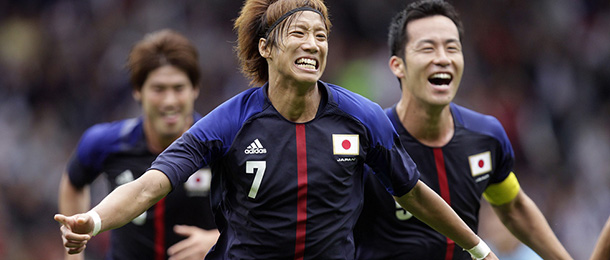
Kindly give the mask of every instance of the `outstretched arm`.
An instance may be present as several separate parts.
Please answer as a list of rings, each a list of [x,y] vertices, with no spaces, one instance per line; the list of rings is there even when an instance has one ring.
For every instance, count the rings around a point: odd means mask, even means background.
[[[463,248],[469,249],[477,247],[482,240],[471,230],[453,210],[441,197],[420,180],[415,187],[409,192],[401,197],[395,197],[396,201],[405,209],[412,213],[416,217],[423,222],[454,241]],[[479,259],[497,259],[494,253],[490,252],[485,258],[476,258]]]
[[[64,245],[70,254],[80,253],[85,247],[87,242],[93,235],[95,223],[95,215],[99,215],[101,221],[99,221],[99,232],[120,227],[124,225],[139,215],[171,191],[171,184],[166,175],[157,170],[150,170],[134,181],[120,186],[103,199],[100,203],[89,212],[68,216],[60,214],[55,215],[54,219],[62,224],[61,228]]]
[[[605,260],[610,259],[610,216],[601,232],[591,257],[590,260]]]
[[[572,259],[572,258],[556,237],[542,213],[532,200],[521,190],[520,190],[515,198],[509,202],[501,205],[491,205],[502,222],[513,235],[533,250],[544,259]]]

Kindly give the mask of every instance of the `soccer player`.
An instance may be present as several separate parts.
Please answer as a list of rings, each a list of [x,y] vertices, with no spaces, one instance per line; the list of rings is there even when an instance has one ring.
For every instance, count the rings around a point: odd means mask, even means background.
[[[149,34],[134,46],[129,54],[127,67],[130,71],[134,99],[141,105],[143,114],[139,117],[95,125],[84,133],[62,177],[59,192],[59,212],[70,215],[86,211],[90,206],[90,196],[89,185],[100,175],[104,175],[112,188],[115,189],[140,177],[147,169],[156,157],[195,122],[202,117],[194,112],[194,105],[199,93],[200,72],[197,50],[187,38],[177,32],[167,29]],[[185,182],[173,187],[173,192],[146,211],[140,212],[136,218],[122,227],[112,231],[107,259],[192,259],[202,259],[218,238],[219,233],[215,226],[208,195],[211,176],[209,168],[200,170]],[[68,259],[83,258],[83,253],[75,256],[67,255]],[[129,207],[130,203],[123,206]]]
[[[608,218],[598,238],[598,240],[595,246],[591,256],[590,260],[605,260],[610,259],[610,218]]]
[[[188,178],[193,172],[206,165],[212,168],[212,204],[223,221],[218,225],[221,235],[214,249],[206,257],[210,259],[354,259],[352,230],[361,208],[363,195],[362,182],[365,163],[376,170],[378,176],[402,205],[470,251],[478,259],[497,259],[485,244],[451,209],[441,198],[418,179],[419,173],[402,146],[390,122],[378,105],[338,86],[320,81],[326,65],[330,24],[326,7],[322,0],[246,0],[234,25],[238,35],[237,50],[243,72],[262,87],[251,88],[230,99],[205,116],[162,153],[142,177],[115,190],[89,212],[68,217],[59,214],[54,218],[61,223],[65,247],[72,253],[80,252],[90,237],[100,231],[116,228],[139,214]]]
[[[539,209],[520,187],[512,168],[514,159],[513,150],[502,126],[496,118],[467,109],[452,102],[458,89],[464,68],[462,49],[462,25],[457,13],[448,2],[437,0],[425,0],[410,4],[393,18],[389,30],[389,43],[391,51],[389,62],[390,69],[399,80],[402,94],[397,104],[387,109],[386,113],[399,135],[403,145],[417,165],[421,173],[420,179],[438,193],[458,214],[472,230],[477,230],[481,195],[489,201],[502,222],[515,236],[545,259],[572,259],[556,237]],[[358,259],[471,259],[469,254],[451,240],[433,229],[407,208],[397,205],[379,181],[368,175],[365,184],[365,200],[362,214],[355,229],[355,237]]]

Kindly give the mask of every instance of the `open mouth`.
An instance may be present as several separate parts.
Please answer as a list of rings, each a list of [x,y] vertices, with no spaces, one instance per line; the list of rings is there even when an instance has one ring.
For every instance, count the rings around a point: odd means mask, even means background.
[[[300,58],[296,60],[295,63],[298,67],[311,70],[316,70],[318,67],[318,63],[316,60],[308,58]]]
[[[172,113],[164,113],[160,116],[168,123],[174,123],[178,121],[180,115],[179,114],[175,112],[170,112]]]
[[[448,85],[451,83],[452,79],[452,75],[448,73],[436,73],[432,75],[428,78],[428,80],[429,82],[434,85]]]

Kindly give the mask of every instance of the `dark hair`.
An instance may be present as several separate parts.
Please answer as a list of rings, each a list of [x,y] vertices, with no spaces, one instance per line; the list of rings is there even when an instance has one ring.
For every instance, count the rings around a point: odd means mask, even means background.
[[[133,88],[137,90],[141,89],[150,72],[164,65],[171,65],[180,69],[186,73],[194,87],[198,87],[201,73],[200,70],[197,51],[193,44],[185,37],[179,33],[169,29],[164,29],[146,35],[143,39],[135,44],[130,52],[126,66],[130,72],[130,78]]]
[[[234,28],[237,32],[237,45],[235,48],[239,61],[242,73],[251,80],[250,84],[262,84],[268,81],[268,65],[266,59],[259,54],[258,47],[259,39],[267,37],[267,43],[269,47],[278,47],[278,39],[282,38],[285,28],[291,24],[295,16],[293,15],[282,21],[273,29],[268,31],[273,24],[285,14],[294,9],[301,7],[308,7],[318,11],[321,15],[328,31],[330,31],[331,23],[329,19],[328,12],[323,0],[246,0],[240,12],[239,16],[235,21]]]
[[[458,13],[451,4],[442,0],[422,0],[410,4],[403,10],[394,16],[389,27],[388,42],[391,56],[396,56],[404,58],[405,47],[409,39],[406,31],[406,27],[409,22],[419,19],[436,15],[441,15],[446,17],[453,21],[459,31],[460,42],[463,36],[463,25]]]

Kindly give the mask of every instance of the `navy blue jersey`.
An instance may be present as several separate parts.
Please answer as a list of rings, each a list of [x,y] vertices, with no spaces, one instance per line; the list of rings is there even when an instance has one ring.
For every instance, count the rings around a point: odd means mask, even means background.
[[[286,120],[271,104],[267,96],[268,85],[247,90],[224,103],[202,119],[158,157],[151,168],[158,169],[167,175],[173,186],[180,185],[193,171],[210,164],[213,174],[212,186],[214,206],[226,223],[220,229],[221,235],[215,249],[208,255],[209,259],[354,259],[353,227],[362,207],[363,191],[363,171],[365,164],[375,169],[387,190],[398,196],[405,194],[415,186],[419,176],[416,167],[402,146],[390,122],[378,105],[360,96],[337,86],[319,81],[318,85],[323,97],[315,118],[307,123],[296,123]]]
[[[479,209],[481,196],[489,184],[502,182],[512,170],[514,155],[511,145],[500,122],[492,116],[483,115],[452,103],[450,107],[455,127],[455,133],[449,143],[442,147],[430,147],[422,144],[408,133],[397,116],[395,106],[385,110],[399,135],[403,145],[417,165],[421,173],[420,179],[441,196],[473,231],[477,231]],[[367,177],[365,183],[365,195],[363,211],[355,229],[355,236],[357,248],[357,259],[424,259],[435,260],[456,259],[471,260],[470,255],[452,241],[417,219],[396,204],[393,199],[374,178]],[[446,254],[454,257],[445,258]]]
[[[131,222],[120,228],[111,231],[111,241],[110,250],[107,255],[107,259],[152,259],[167,258],[166,252],[167,248],[185,238],[174,233],[173,226],[179,224],[197,226],[204,229],[214,229],[215,225],[210,207],[209,194],[209,185],[211,177],[210,169],[206,168],[198,172],[183,185],[179,185],[174,188],[173,192]],[[141,118],[133,118],[114,122],[94,125],[84,133],[68,165],[68,173],[72,184],[79,188],[89,184],[101,174],[105,175],[112,189],[137,178],[143,174],[158,154],[151,153],[147,147],[143,129],[143,122]],[[197,115],[194,120],[200,119]]]

